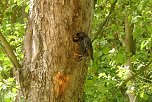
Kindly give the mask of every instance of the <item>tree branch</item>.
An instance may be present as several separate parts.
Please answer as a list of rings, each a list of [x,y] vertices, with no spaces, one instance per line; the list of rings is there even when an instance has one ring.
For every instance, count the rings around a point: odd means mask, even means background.
[[[98,30],[93,40],[92,41],[92,42],[100,35],[98,34],[103,32],[104,25],[105,26],[106,25],[109,20],[109,19],[111,15],[114,10],[114,8],[118,0],[115,0],[111,5],[110,11],[107,17],[104,22],[100,24],[102,26],[99,26]]]
[[[1,31],[0,32],[0,42],[2,46],[8,57],[12,63],[14,67],[14,68],[18,69],[16,68],[21,68],[21,64],[20,66],[19,62],[16,57],[10,45],[7,41],[5,37],[3,35]],[[9,1],[5,0],[4,8],[2,12],[1,17],[0,24],[2,24],[3,16],[5,15],[3,15],[7,7],[8,2]]]
[[[0,40],[3,48],[9,58],[13,65],[16,69],[19,68],[21,68],[21,64],[20,66],[19,62],[16,57],[10,45],[7,41],[5,37],[3,36],[1,32],[0,33]]]

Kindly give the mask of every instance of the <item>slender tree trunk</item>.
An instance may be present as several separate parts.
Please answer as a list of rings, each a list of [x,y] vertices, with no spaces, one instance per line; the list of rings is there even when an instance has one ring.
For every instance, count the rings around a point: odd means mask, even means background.
[[[125,38],[125,46],[127,51],[126,51],[128,56],[127,63],[126,61],[126,66],[127,66],[129,71],[128,76],[129,77],[133,75],[133,66],[131,61],[131,57],[135,54],[136,48],[135,43],[135,39],[133,39],[133,34],[132,36],[133,31],[133,27],[135,27],[131,24],[129,24],[128,16],[126,13],[125,22],[125,35],[126,33]],[[135,89],[134,91],[133,86],[134,88],[133,83],[134,80],[132,80],[127,83],[128,85],[127,84],[128,90],[128,92],[127,92],[129,99],[130,102],[137,102],[136,95],[134,93]]]
[[[92,14],[93,4],[92,0],[30,0],[30,7],[29,20],[27,28],[24,42],[25,56],[24,60],[23,67],[20,71],[19,75],[19,79],[22,92],[25,97],[27,102],[82,102],[84,82],[87,74],[87,69],[86,60],[79,60],[80,49],[78,44],[72,40],[73,35],[79,32],[83,32],[90,33],[90,27],[92,18]]]

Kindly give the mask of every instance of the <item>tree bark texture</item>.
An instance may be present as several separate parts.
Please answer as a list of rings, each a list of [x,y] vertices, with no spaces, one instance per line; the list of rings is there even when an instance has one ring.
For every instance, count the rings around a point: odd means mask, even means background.
[[[29,21],[28,22],[24,43],[25,56],[23,66],[19,72],[19,80],[22,92],[25,97],[27,102],[82,102],[84,82],[87,74],[87,70],[86,59],[79,60],[80,49],[78,44],[72,40],[73,35],[79,32],[84,32],[89,33],[92,19],[93,0],[31,0],[30,3]]]

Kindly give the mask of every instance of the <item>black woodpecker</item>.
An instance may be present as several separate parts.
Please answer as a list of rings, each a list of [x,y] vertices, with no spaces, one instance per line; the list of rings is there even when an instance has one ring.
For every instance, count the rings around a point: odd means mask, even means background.
[[[80,52],[82,57],[85,56],[85,57],[88,56],[93,60],[93,51],[92,44],[91,40],[85,32],[80,32],[78,33],[73,35],[73,40],[74,42],[78,42],[78,43],[80,47]]]

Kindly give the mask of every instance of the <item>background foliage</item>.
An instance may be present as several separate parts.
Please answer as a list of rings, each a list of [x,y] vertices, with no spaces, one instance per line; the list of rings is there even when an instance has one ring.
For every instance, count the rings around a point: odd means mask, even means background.
[[[89,69],[88,77],[86,81],[85,88],[85,98],[86,102],[127,102],[129,101],[127,97],[127,92],[130,91],[137,96],[139,102],[152,102],[152,64],[145,70],[135,77],[134,78],[134,87],[132,87],[132,90],[127,90],[126,85],[123,85],[120,89],[119,87],[127,78],[128,70],[125,65],[127,57],[126,50],[124,46],[125,29],[124,20],[127,12],[129,16],[129,23],[134,25],[133,34],[133,39],[136,39],[136,53],[131,59],[133,65],[133,69],[132,73],[136,74],[140,70],[142,66],[146,65],[152,58],[152,8],[151,10],[152,4],[152,0],[118,0],[114,8],[110,6],[114,4],[115,0],[97,0],[94,11],[94,15],[93,30],[92,32],[97,39],[93,39],[94,54],[95,60],[90,66]],[[106,19],[108,21],[105,23]]]
[[[127,78],[128,69],[125,65],[128,55],[124,46],[124,38],[125,34],[124,19],[126,13],[129,14],[129,23],[134,25],[133,34],[133,38],[136,39],[136,55],[132,56],[131,60],[133,64],[133,69],[132,73],[136,74],[145,65],[152,60],[152,8],[152,0],[117,0],[119,1],[111,0],[95,0],[94,17],[92,28],[92,33],[94,52],[94,57],[95,61],[90,64],[89,69],[88,76],[86,80],[85,87],[84,98],[85,102],[128,102],[127,93],[129,91],[132,91],[138,98],[138,102],[152,102],[152,65],[150,65],[138,75],[134,77],[134,86],[131,90],[127,90],[126,83],[120,89],[119,87]],[[27,14],[29,6],[29,0],[0,0],[0,31],[6,38],[12,47],[19,61],[22,62],[23,54],[22,44],[25,31],[25,27],[27,20]],[[13,73],[13,67],[5,53],[5,52],[0,41],[0,102],[9,102],[14,100],[18,87],[16,86],[15,79]]]
[[[25,24],[27,20],[27,8],[28,2],[24,0],[0,0],[0,31],[5,37],[12,47],[12,48],[16,55],[18,60],[21,62],[23,57],[22,42],[23,44],[23,37],[25,30]],[[5,50],[2,45],[2,42],[0,42],[0,102],[9,102],[14,101],[18,89],[19,89],[16,85],[15,79],[13,73],[13,67],[10,61],[5,52]]]

